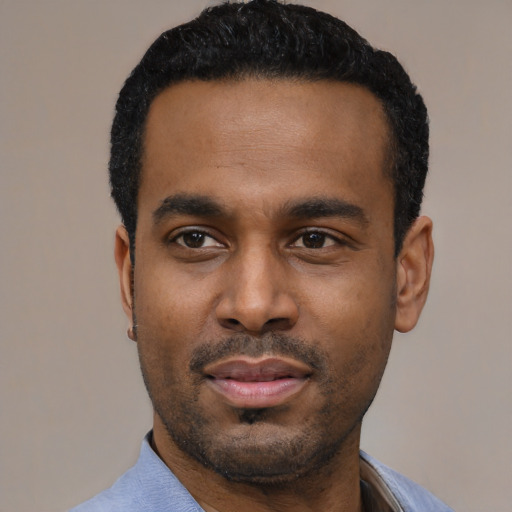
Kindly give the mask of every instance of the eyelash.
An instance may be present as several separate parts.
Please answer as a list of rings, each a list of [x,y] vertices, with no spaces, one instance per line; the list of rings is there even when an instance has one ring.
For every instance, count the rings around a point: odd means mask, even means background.
[[[179,243],[178,240],[188,235],[198,234],[204,237],[210,238],[216,242],[220,246],[225,244],[221,242],[214,236],[207,231],[203,229],[195,228],[187,228],[189,229],[184,229],[170,237],[166,241],[167,245],[174,244],[181,246],[188,249],[199,249],[204,248],[203,246],[195,247],[190,247],[183,243]]]
[[[177,233],[166,240],[166,244],[176,244],[187,249],[205,249],[209,247],[218,247],[226,245],[209,232],[203,229],[195,228],[188,228]],[[303,245],[296,248],[307,250],[318,250],[327,248],[335,245],[342,246],[346,246],[350,245],[348,241],[342,237],[334,235],[321,229],[307,228],[295,236],[291,243],[287,246],[292,247],[300,240],[303,239]],[[193,235],[196,234],[209,238],[215,241],[217,245],[213,244],[208,246],[200,245],[196,247],[187,246],[184,239],[183,243],[179,243],[178,240],[188,235]],[[320,247],[307,247],[306,243],[304,243],[304,237],[308,235],[318,235],[320,238]],[[324,245],[327,241],[332,241],[328,245]]]
[[[298,234],[294,239],[292,243],[293,244],[302,239],[308,235],[319,235],[322,239],[322,246],[327,241],[332,241],[328,245],[320,247],[301,247],[301,248],[314,250],[323,249],[334,245],[343,246],[349,245],[348,241],[341,236],[336,236],[331,233],[321,229],[307,228]],[[303,242],[304,245],[304,239]]]

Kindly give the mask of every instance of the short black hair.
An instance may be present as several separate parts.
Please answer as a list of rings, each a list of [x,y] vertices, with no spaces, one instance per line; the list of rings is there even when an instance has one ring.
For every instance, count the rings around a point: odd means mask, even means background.
[[[394,226],[395,254],[399,252],[406,232],[419,214],[428,166],[428,120],[425,104],[404,69],[392,54],[376,49],[343,21],[307,6],[284,4],[276,0],[254,0],[247,3],[228,2],[206,9],[195,19],[161,34],[151,46],[125,82],[118,99],[111,134],[110,181],[112,195],[129,235],[132,252],[134,247],[137,218],[137,200],[141,172],[145,123],[151,103],[160,92],[173,84],[187,80],[237,80],[249,77],[274,79],[278,78],[309,81],[328,80],[358,84],[368,89],[382,102],[390,129],[390,163],[388,172],[394,186]]]

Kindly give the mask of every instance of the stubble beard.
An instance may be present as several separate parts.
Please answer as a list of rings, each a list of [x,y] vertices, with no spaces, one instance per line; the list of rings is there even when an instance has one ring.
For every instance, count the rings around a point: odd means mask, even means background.
[[[232,482],[240,482],[262,486],[284,486],[306,475],[329,472],[329,462],[339,453],[347,439],[360,424],[375,395],[384,369],[375,377],[374,392],[362,403],[357,403],[347,392],[351,379],[360,372],[366,361],[364,354],[359,354],[347,368],[343,376],[337,376],[330,367],[328,356],[317,347],[296,338],[270,332],[257,338],[242,334],[233,336],[220,342],[205,343],[193,352],[189,367],[192,385],[186,391],[171,375],[165,374],[162,382],[153,383],[143,356],[139,351],[142,374],[155,410],[164,425],[170,439],[183,453]],[[316,371],[321,406],[299,424],[292,427],[279,424],[279,413],[272,409],[239,409],[235,411],[238,423],[235,429],[223,430],[204,410],[200,402],[200,390],[203,378],[200,371],[207,364],[232,355],[245,355],[251,357],[259,357],[265,354],[292,357],[307,364]]]

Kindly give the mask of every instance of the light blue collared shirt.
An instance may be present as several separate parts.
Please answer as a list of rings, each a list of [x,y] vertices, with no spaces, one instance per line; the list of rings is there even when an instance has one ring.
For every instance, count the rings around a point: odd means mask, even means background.
[[[69,512],[204,512],[187,490],[152,449],[150,443],[151,431],[143,441],[139,458],[136,464],[117,480],[113,486],[90,500],[74,508]],[[417,484],[382,464],[361,451],[362,467],[363,476],[383,495],[390,506],[398,512],[454,512],[434,496]]]

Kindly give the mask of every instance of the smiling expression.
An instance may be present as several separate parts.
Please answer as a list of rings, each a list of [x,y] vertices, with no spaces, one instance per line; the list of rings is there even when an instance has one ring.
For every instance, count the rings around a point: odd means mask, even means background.
[[[366,89],[345,83],[275,81],[248,79],[238,81],[186,82],[169,87],[154,100],[147,119],[141,184],[139,192],[132,299],[125,286],[126,311],[137,320],[136,332],[142,371],[155,411],[154,440],[161,456],[171,467],[176,457],[206,465],[231,480],[257,483],[286,481],[324,466],[348,445],[357,446],[361,419],[376,393],[390,350],[396,310],[396,265],[393,234],[393,187],[388,175],[388,126],[380,102]],[[131,270],[126,252],[121,274],[128,283]]]

